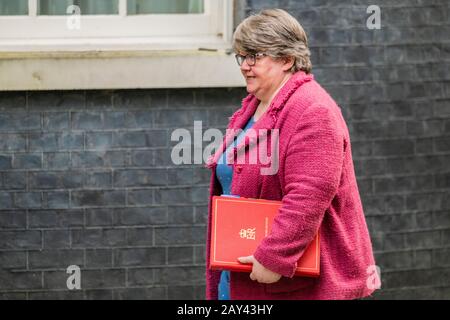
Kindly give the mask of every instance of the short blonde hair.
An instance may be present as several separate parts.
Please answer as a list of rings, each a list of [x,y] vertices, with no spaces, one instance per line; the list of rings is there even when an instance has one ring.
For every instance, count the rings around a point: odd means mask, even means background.
[[[303,28],[295,18],[285,11],[281,9],[268,9],[248,17],[239,24],[233,36],[233,50],[236,52],[254,53],[263,52],[274,58],[292,57],[296,60],[290,72],[295,72],[302,70],[306,73],[310,73],[312,69],[312,65],[310,59],[310,51],[308,47],[308,42],[306,34]]]

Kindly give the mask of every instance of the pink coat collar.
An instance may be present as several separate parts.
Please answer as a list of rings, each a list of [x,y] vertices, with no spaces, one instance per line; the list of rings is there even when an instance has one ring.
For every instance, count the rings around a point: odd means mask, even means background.
[[[258,129],[264,129],[269,130],[274,128],[278,118],[278,114],[295,91],[303,84],[310,81],[314,78],[312,74],[307,74],[302,71],[300,71],[292,75],[292,76],[280,90],[263,116],[251,127],[258,132],[258,138],[260,137],[260,133],[266,131]],[[254,95],[250,94],[245,98],[243,100],[242,107],[232,115],[227,129],[242,129],[253,115],[260,102]],[[206,167],[211,168],[215,168],[220,157],[233,140],[235,135],[231,134],[227,134],[224,139],[220,148],[207,160]],[[232,156],[236,156],[239,150],[246,147],[251,143],[255,143],[255,136],[250,139],[245,139],[235,148],[234,148]]]

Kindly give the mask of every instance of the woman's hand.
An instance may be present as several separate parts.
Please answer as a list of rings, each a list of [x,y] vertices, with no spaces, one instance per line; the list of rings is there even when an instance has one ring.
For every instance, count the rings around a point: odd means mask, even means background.
[[[270,270],[266,268],[255,259],[253,255],[245,257],[240,257],[238,258],[239,262],[246,264],[252,263],[253,265],[252,271],[250,274],[250,278],[254,281],[258,281],[259,283],[263,283],[268,284],[277,282],[281,277],[281,275]]]

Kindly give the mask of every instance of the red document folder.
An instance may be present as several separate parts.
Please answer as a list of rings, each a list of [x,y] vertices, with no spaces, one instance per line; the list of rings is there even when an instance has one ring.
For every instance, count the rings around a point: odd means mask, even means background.
[[[212,220],[210,256],[210,261],[211,269],[226,270],[245,272],[251,272],[252,268],[251,264],[242,264],[236,259],[239,257],[252,255],[263,238],[270,233],[272,222],[281,205],[281,201],[275,201],[260,199],[241,198],[221,196],[213,196],[212,203]],[[320,241],[318,233],[299,259],[295,275],[302,276],[317,277],[320,273]]]

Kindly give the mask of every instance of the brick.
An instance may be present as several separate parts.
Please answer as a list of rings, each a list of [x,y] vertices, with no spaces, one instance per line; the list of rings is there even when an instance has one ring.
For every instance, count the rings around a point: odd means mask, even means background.
[[[355,158],[366,157],[371,155],[372,153],[372,144],[370,143],[364,142],[360,142],[356,141],[351,144],[352,154],[352,156]]]
[[[114,252],[114,266],[147,266],[166,265],[166,249],[162,247],[155,247],[153,248],[137,248],[123,249],[119,249]]]
[[[367,196],[363,195],[362,196],[362,204],[366,215],[381,215],[386,213],[386,207],[385,205],[384,198],[380,197]]]
[[[42,168],[42,155],[40,154],[17,154],[14,159],[13,164],[13,168],[20,169],[38,169]]]
[[[70,236],[70,231],[68,230],[45,230],[44,232],[43,230],[44,240],[44,249],[48,250],[49,249],[53,249],[70,248],[71,243]]]
[[[66,290],[39,291],[31,292],[29,294],[29,300],[83,300],[84,298],[84,293],[83,291],[75,290]]]
[[[26,150],[26,138],[27,140],[26,134],[0,134],[0,152],[8,151],[25,152]]]
[[[77,265],[81,267],[84,266],[84,254],[83,250],[55,250],[51,249],[53,250],[30,251],[28,261],[30,269],[53,268],[66,268],[71,265]]]
[[[380,178],[374,179],[374,193],[391,193],[404,192],[425,191],[433,189],[433,176],[429,175],[422,176],[409,176],[405,177],[385,178]]]
[[[103,152],[91,152],[76,152],[72,153],[72,161],[71,166],[74,167],[90,168],[91,167],[112,167],[124,166],[126,163],[126,159],[124,153],[119,151]]]
[[[418,251],[414,251],[414,254],[413,267],[419,269],[428,269],[432,267],[432,251],[430,250],[416,250]]]
[[[114,212],[113,224],[123,226],[134,226],[157,225],[165,224],[168,222],[167,213],[167,209],[164,207],[137,207],[135,208],[127,208],[115,209]]]
[[[116,300],[143,300],[141,299],[150,300],[167,300],[167,289],[164,287],[151,287],[149,288],[134,288],[120,289],[114,290],[114,294],[113,299]]]
[[[112,94],[114,108],[121,109],[127,110],[132,109],[148,109],[152,104],[152,98],[156,99],[156,94],[153,95],[153,90],[115,90]]]
[[[0,230],[3,229],[26,229],[27,225],[26,218],[26,212],[24,211],[0,211]]]
[[[161,148],[154,150],[154,158],[155,156],[154,162],[156,166],[169,166],[173,165],[173,163],[171,157],[171,149]]]
[[[126,127],[126,119],[127,113],[123,111],[107,111],[109,112],[104,112],[103,111],[102,116],[104,120],[104,129],[111,129],[122,128]]]
[[[429,154],[433,153],[433,138],[417,138],[415,142],[415,154]]]
[[[19,208],[40,208],[42,205],[42,196],[40,192],[16,192],[18,193],[14,193],[14,202],[16,207]]]
[[[69,203],[70,201],[69,196],[69,192],[67,191],[57,191],[53,192],[45,192],[43,193],[44,203],[43,207],[47,208],[56,209],[65,209],[69,208]]]
[[[9,209],[13,207],[13,194],[8,192],[0,192],[0,209]]]
[[[0,249],[40,249],[42,246],[42,239],[40,231],[33,231],[0,231]]]
[[[146,110],[147,111],[141,111],[135,110],[137,111],[131,111],[127,112],[126,117],[126,127],[134,129],[145,129],[154,128],[154,113],[150,111]]]
[[[405,249],[407,248],[405,241],[405,235],[401,233],[394,233],[392,234],[386,234],[384,237],[384,250],[389,251],[393,251]]]
[[[201,298],[204,296],[205,289],[204,286],[169,286],[168,289],[168,299],[171,300],[202,300],[205,298]]]
[[[88,270],[82,271],[81,280],[81,288],[90,288],[101,289],[121,287],[125,287],[125,270],[111,269],[104,269],[100,270]]]
[[[206,187],[200,187],[192,188],[192,194],[191,196],[192,202],[197,203],[202,203],[200,204],[207,203],[209,194],[209,188],[205,186]]]
[[[406,127],[405,122],[401,121],[391,121],[387,122],[375,121],[368,122],[353,122],[349,129],[352,128],[352,134],[359,139],[371,139],[381,137],[398,137],[406,135]]]
[[[172,224],[190,224],[193,222],[194,216],[194,208],[191,206],[168,206],[168,215],[169,223]]]
[[[178,185],[191,184],[195,184],[199,182],[194,181],[194,169],[192,168],[169,168],[167,174],[168,172],[168,178],[167,180],[169,185]]]
[[[11,292],[7,293],[0,293],[0,300],[27,300],[27,293],[25,292]]]
[[[194,261],[194,248],[192,247],[169,247],[168,250],[168,262],[170,265],[185,264],[192,264]]]
[[[110,191],[102,190],[86,190],[82,191],[73,191],[71,194],[72,205],[75,207],[100,206],[109,206],[125,205],[125,192],[117,190]]]
[[[29,228],[58,228],[79,227],[84,225],[84,215],[83,211],[79,210],[29,210],[28,218],[29,220]]]
[[[2,290],[15,290],[28,289],[26,290],[41,289],[42,287],[42,276],[41,272],[12,272],[0,270],[0,282],[2,285]]]
[[[175,203],[180,204],[187,204],[191,203],[192,195],[192,188],[174,188],[168,189],[164,188],[160,188],[155,190],[155,203],[160,204],[171,204]]]
[[[103,128],[103,118],[101,113],[97,112],[71,112],[71,128],[77,130],[97,130]]]
[[[29,149],[32,151],[39,151],[54,152],[59,151],[59,143],[58,139],[60,137],[58,133],[31,133],[28,135],[29,143]]]
[[[86,268],[109,268],[113,266],[113,251],[110,249],[87,249],[86,251],[85,249],[86,255]]]
[[[429,120],[415,121],[411,121],[407,122],[407,131],[408,135],[416,135],[421,137],[428,136],[438,136],[443,134],[444,130],[444,120],[438,119],[440,120]]]
[[[66,265],[66,266],[57,271],[43,271],[44,277],[44,289],[48,292],[52,291],[56,289],[62,289],[68,292],[81,292],[78,290],[69,291],[67,288],[67,279],[74,273],[67,273],[67,267],[70,265]],[[84,273],[85,271],[80,266],[80,280],[83,281]],[[81,284],[81,289],[84,289],[82,282]]]
[[[181,107],[190,106],[194,105],[194,91],[190,89],[178,89],[176,90],[172,90],[170,95],[169,93],[168,98],[168,104],[169,108],[176,108]]]
[[[167,146],[168,136],[165,130],[151,130],[139,132],[140,131],[132,132],[113,132],[113,147],[124,148],[129,148],[152,147],[163,147]]]
[[[199,224],[205,224],[207,223],[208,207],[207,205],[197,205],[196,207],[195,205],[194,222],[194,223]]]
[[[433,212],[433,227],[438,228],[438,227],[443,228],[450,228],[450,215],[449,215],[447,210],[443,210],[445,211],[437,211]]]
[[[407,155],[414,154],[414,140],[409,140],[403,139],[401,140],[396,140],[374,141],[373,144],[373,154],[379,156],[403,155]]]
[[[48,153],[44,153],[43,156],[43,168],[47,169],[51,168],[52,169],[67,169],[70,165],[70,154],[67,152],[50,152]]]
[[[152,246],[154,243],[154,232],[153,228],[128,228],[127,231],[127,241],[129,246]]]
[[[190,127],[194,125],[193,120],[192,109],[183,110],[177,109],[175,110],[163,110],[154,112],[154,120],[156,128],[169,128]],[[205,112],[206,116],[208,114]]]
[[[79,109],[85,107],[85,93],[82,91],[34,91],[28,93],[28,106],[34,110],[56,110],[60,111],[62,110]]]
[[[26,269],[27,253],[24,251],[2,251],[4,252],[0,252],[0,266],[1,266],[3,270],[8,269]]]
[[[107,109],[112,108],[113,104],[113,98],[112,91],[106,90],[89,90],[87,91],[86,92],[86,108],[90,110],[93,109]]]
[[[169,178],[168,180],[167,169],[148,169],[144,170],[142,169],[140,170],[115,170],[113,176],[114,186],[119,188],[122,187],[133,187],[156,186],[163,186],[167,185]]]
[[[167,245],[190,244],[203,244],[205,240],[205,231],[203,227],[169,227],[165,228],[161,227],[157,227],[155,230],[155,245]]]
[[[112,300],[113,298],[113,290],[97,290],[93,289],[95,290],[84,290],[85,298],[87,300]]]
[[[75,132],[69,132],[65,131],[63,132],[57,136],[58,150],[55,151],[68,150],[82,150],[84,147],[84,135],[83,133]]]
[[[90,209],[86,210],[86,226],[112,226],[113,224],[113,214],[110,209],[107,209],[97,208],[95,209]]]
[[[20,131],[37,130],[41,130],[41,118],[40,113],[32,112],[23,113],[21,112],[16,112],[14,113],[0,113],[0,131]]]
[[[131,157],[131,166],[144,167],[152,166],[155,165],[155,151],[153,150],[139,150],[135,151],[130,151]]]
[[[450,151],[450,137],[442,137],[434,139],[434,147],[437,152],[445,152]]]
[[[113,146],[113,133],[111,132],[90,132],[86,133],[86,149],[103,150],[107,150],[112,148]]]
[[[429,229],[433,228],[434,223],[433,222],[433,217],[432,212],[417,212],[416,215],[416,224],[419,229]]]
[[[127,193],[127,201],[128,205],[151,205],[155,204],[154,195],[155,191],[151,189],[137,190],[139,189],[132,189],[134,190],[129,190]]]
[[[410,251],[405,251],[403,252],[385,252],[375,255],[375,259],[382,272],[391,270],[402,269],[407,269],[413,267],[413,253]]]
[[[126,229],[102,229],[96,228],[92,229],[72,230],[72,248],[90,248],[109,247],[113,247],[126,245]]]
[[[46,130],[52,131],[53,130],[66,130],[70,128],[70,113],[66,112],[45,112],[43,115],[43,129]]]
[[[194,249],[194,260],[195,264],[201,264],[205,263],[206,259],[206,254],[205,247],[204,245],[202,246],[195,246]]]
[[[409,287],[428,286],[437,286],[443,283],[447,283],[450,276],[450,269],[445,269],[439,268],[441,269],[417,270],[412,270],[400,272],[386,272],[382,274],[383,280],[386,284],[386,287],[395,288]]]
[[[56,171],[47,171],[43,172],[29,172],[29,184],[32,189],[66,189],[81,188],[83,185],[83,173],[78,171],[66,171],[62,172]]]
[[[450,265],[450,248],[443,248],[441,249],[434,249],[432,252],[432,256],[433,266],[436,267],[449,267]]]
[[[154,274],[154,269],[146,268],[137,268],[135,269],[129,269],[127,270],[128,278],[127,276],[128,282],[128,286],[136,287],[137,286],[146,286],[151,285],[155,283]]]
[[[84,186],[87,188],[102,188],[106,189],[108,188],[112,188],[113,180],[112,173],[111,169],[107,171],[101,171],[103,172],[95,171],[96,172],[90,171],[85,173],[84,176]]]
[[[442,209],[442,194],[434,193],[430,193],[426,194],[416,194],[408,195],[406,199],[406,208],[409,210],[438,210]]]
[[[156,284],[169,284],[167,285],[175,284],[179,285],[182,284],[189,284],[193,285],[199,282],[204,281],[203,267],[168,267],[163,269],[159,268],[155,268],[155,280]]]
[[[439,231],[425,231],[419,232],[409,233],[405,235],[405,238],[407,246],[417,249],[426,248],[430,248],[439,247],[441,242],[441,236]]]
[[[0,93],[0,111],[22,110],[26,110],[26,105],[27,93],[24,91],[4,91]]]
[[[12,168],[12,156],[10,155],[4,155],[0,154],[0,170],[7,170]]]

